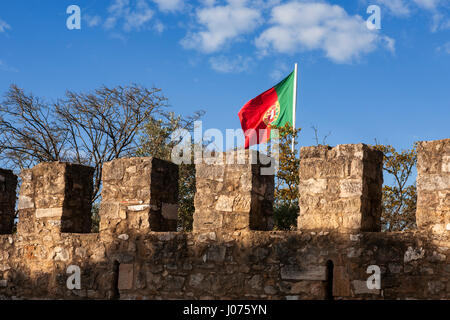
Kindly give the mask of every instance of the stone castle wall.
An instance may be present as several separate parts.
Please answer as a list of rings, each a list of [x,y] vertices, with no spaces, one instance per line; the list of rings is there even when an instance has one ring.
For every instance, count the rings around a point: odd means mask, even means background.
[[[418,184],[417,230],[406,232],[380,233],[382,170],[382,154],[365,145],[342,145],[332,148],[324,146],[301,148],[298,231],[271,231],[274,176],[260,174],[264,166],[260,162],[231,164],[197,164],[196,169],[194,232],[176,232],[178,180],[178,167],[172,163],[152,158],[117,159],[104,165],[100,229],[98,233],[88,233],[93,168],[64,163],[44,163],[23,172],[18,206],[19,221],[16,233],[12,234],[17,178],[9,171],[0,169],[0,297],[8,299],[50,298],[67,299],[391,299],[450,299],[450,139],[420,143],[418,150]],[[81,273],[81,289],[68,289],[66,285],[69,265],[79,266]],[[380,270],[381,288],[367,287],[368,267],[376,265]]]

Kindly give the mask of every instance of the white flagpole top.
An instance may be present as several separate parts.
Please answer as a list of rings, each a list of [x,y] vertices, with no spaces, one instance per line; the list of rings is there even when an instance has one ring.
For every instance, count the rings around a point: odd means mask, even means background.
[[[294,131],[296,127],[296,114],[297,94],[297,83],[298,67],[298,63],[295,63],[294,72],[294,79],[293,98],[293,127]],[[295,139],[293,136],[291,151],[294,152],[294,149]]]

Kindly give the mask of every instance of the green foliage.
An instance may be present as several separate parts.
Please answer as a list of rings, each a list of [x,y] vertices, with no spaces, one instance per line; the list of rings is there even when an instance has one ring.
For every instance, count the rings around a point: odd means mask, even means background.
[[[176,116],[172,113],[165,114],[162,118],[158,119],[152,118],[145,124],[142,130],[140,147],[137,152],[137,156],[151,156],[170,161],[172,149],[180,141],[171,141],[171,135],[178,130],[183,129],[192,132],[193,130],[194,121],[198,120],[204,113],[200,111],[195,113],[193,116],[184,119],[180,116]],[[179,167],[179,187],[178,230],[191,231],[192,227],[194,210],[194,198],[196,190],[195,167],[193,160],[193,156],[191,153],[191,164],[181,164]]]
[[[95,233],[99,232],[100,216],[99,217],[100,203],[98,202],[96,202],[92,204],[92,208],[91,213],[92,213],[91,220],[92,218],[91,227],[91,232]]]
[[[392,185],[383,185],[382,215],[381,219],[383,231],[400,231],[412,229],[416,227],[415,215],[417,199],[416,185],[408,183],[416,164],[417,158],[416,145],[411,149],[404,150],[398,153],[395,148],[389,145],[380,145],[378,144],[374,147],[384,153],[384,159],[383,170],[389,174],[393,179]]]
[[[179,191],[178,228],[185,231],[192,231],[193,223],[193,215],[195,210],[194,203],[194,198],[196,191],[195,166],[194,164],[181,164],[179,168],[179,174],[180,178],[179,183]]]
[[[204,111],[198,111],[193,114],[195,115],[183,119],[180,115],[176,115],[172,112],[161,113],[159,118],[151,117],[143,126],[141,130],[140,141],[140,146],[137,152],[137,156],[152,156],[161,159],[170,160],[173,147],[177,145],[179,141],[178,140],[172,141],[171,135],[178,130],[188,130],[190,133],[193,129],[194,122],[204,115]]]
[[[17,233],[17,229],[18,221],[19,220],[15,219],[12,230],[12,234],[16,234]],[[15,217],[19,216],[18,215],[18,212],[16,212]]]
[[[287,122],[284,127],[273,127],[279,130],[279,165],[275,179],[274,223],[274,230],[287,230],[294,229],[296,225],[299,208],[298,199],[299,169],[300,161],[297,149],[297,137],[302,129],[295,129]],[[292,139],[295,138],[294,150],[292,152]]]
[[[278,204],[274,206],[274,230],[295,230],[297,223],[297,219],[299,211],[298,202],[293,204],[285,203]]]

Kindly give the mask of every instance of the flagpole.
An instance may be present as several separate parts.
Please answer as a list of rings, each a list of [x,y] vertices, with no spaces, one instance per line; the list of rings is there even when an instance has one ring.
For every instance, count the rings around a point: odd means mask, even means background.
[[[299,64],[295,63],[294,74],[294,79],[293,98],[293,127],[294,131],[296,127],[296,113],[297,95],[297,81],[298,65]],[[293,136],[292,140],[292,144],[291,151],[294,152],[294,149],[295,139]]]

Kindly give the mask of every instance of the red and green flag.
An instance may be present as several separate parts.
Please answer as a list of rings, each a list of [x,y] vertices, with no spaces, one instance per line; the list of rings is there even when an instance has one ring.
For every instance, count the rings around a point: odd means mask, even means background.
[[[276,126],[280,127],[290,122],[293,126],[294,112],[294,89],[296,85],[296,72],[294,71],[283,80],[273,87],[247,102],[238,113],[243,131],[245,136],[245,149],[249,148],[249,146],[266,142],[271,139],[271,127]]]

